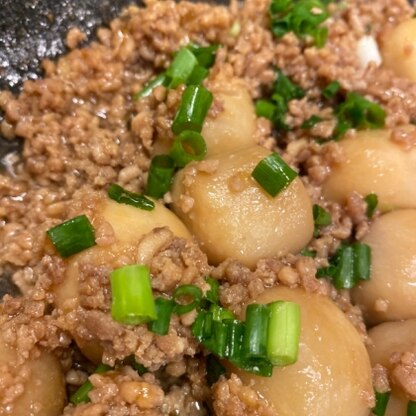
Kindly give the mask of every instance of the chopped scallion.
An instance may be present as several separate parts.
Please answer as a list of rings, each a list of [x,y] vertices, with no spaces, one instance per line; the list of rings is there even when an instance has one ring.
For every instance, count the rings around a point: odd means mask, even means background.
[[[172,296],[173,301],[176,303],[174,310],[178,315],[181,315],[191,311],[197,307],[201,301],[202,297],[202,292],[200,288],[194,285],[189,284],[185,284],[177,287],[174,292]]]
[[[149,96],[153,91],[155,88],[161,85],[165,85],[166,83],[166,78],[167,80],[165,73],[163,73],[148,82],[141,91],[133,95],[132,99],[134,100],[138,100],[141,98]]]
[[[280,301],[269,303],[270,316],[268,329],[267,352],[267,357],[273,365],[282,366],[292,364],[297,361],[300,335],[300,308],[298,304],[292,302]]]
[[[66,258],[95,245],[95,233],[93,227],[88,218],[84,215],[80,215],[53,227],[47,231],[47,235],[51,242],[62,257]]]
[[[186,88],[183,94],[180,106],[177,112],[172,125],[172,131],[177,135],[186,130],[190,130],[198,132],[201,132],[204,121],[212,102],[213,98],[211,93],[201,85],[191,85]]]
[[[375,394],[376,402],[375,406],[372,410],[372,412],[374,416],[384,416],[390,397],[390,392],[381,393],[375,390]]]
[[[319,236],[320,228],[327,226],[331,224],[332,220],[331,214],[326,210],[320,206],[314,203],[313,208],[313,216],[315,228],[314,233],[314,237],[315,237]]]
[[[197,59],[195,56],[188,48],[184,47],[179,50],[176,54],[173,60],[170,65],[166,71],[166,77],[170,80],[169,87],[173,89],[177,87],[181,84],[186,84],[188,80],[198,63]]]
[[[273,153],[268,156],[259,162],[253,171],[252,176],[268,194],[274,197],[285,188],[297,177],[297,173],[287,165],[277,153]]]
[[[263,117],[273,121],[275,115],[276,107],[271,101],[263,100],[258,100],[255,107],[257,116],[259,117]]]
[[[242,322],[237,320],[233,320],[230,324],[228,333],[227,338],[227,346],[226,355],[228,359],[232,362],[236,362],[237,363],[242,360],[242,344],[245,331],[245,324]]]
[[[354,256],[354,278],[360,280],[366,280],[370,279],[371,263],[371,248],[366,244],[357,242],[352,245]]]
[[[170,156],[166,155],[157,155],[152,159],[148,174],[146,193],[150,196],[157,198],[161,198],[165,193],[169,191],[173,176],[174,172],[174,162]]]
[[[367,207],[366,214],[368,218],[372,218],[376,209],[378,205],[378,197],[376,194],[372,193],[370,194],[368,194],[364,199],[364,200],[367,204]]]
[[[322,118],[316,115],[313,115],[305,121],[301,126],[302,129],[310,129],[317,124],[323,120]]]
[[[111,274],[110,278],[112,297],[111,314],[113,319],[124,324],[131,325],[138,325],[156,319],[156,314],[155,305],[150,280],[150,275],[148,267],[141,265],[129,265],[114,270]]]
[[[149,330],[159,335],[166,335],[168,332],[172,313],[176,304],[172,300],[160,297],[155,299],[156,319],[150,322],[149,322],[148,326]]]
[[[316,251],[308,249],[309,248],[305,248],[299,253],[303,256],[315,258],[317,254]]]
[[[190,76],[189,76],[187,81],[187,85],[196,85],[201,84],[204,79],[208,76],[209,72],[209,70],[200,65],[196,65]]]
[[[144,210],[149,211],[154,210],[155,206],[154,202],[142,195],[128,191],[116,184],[110,184],[108,191],[108,196],[112,199],[119,203],[130,205]]]
[[[228,324],[224,322],[217,321],[213,321],[212,329],[213,327],[212,336],[207,345],[211,351],[219,357],[224,359],[226,352],[227,348],[227,344]]]
[[[334,97],[337,94],[341,87],[340,83],[338,81],[334,81],[329,84],[322,90],[322,94],[325,98],[330,99]]]
[[[206,282],[210,285],[210,290],[207,291],[206,295],[206,299],[213,304],[219,304],[219,281],[209,276],[205,277]]]
[[[329,16],[325,3],[319,0],[301,0],[297,1],[283,0],[272,0],[269,10],[271,17],[271,30],[276,37],[281,37],[289,32],[294,32],[298,37],[303,38],[308,36],[313,38],[317,47],[324,46],[327,36],[327,28],[320,26]]]
[[[142,364],[138,363],[137,362],[134,355],[130,355],[130,356],[123,360],[123,364],[131,366],[139,375],[142,375],[148,372],[148,370]]]
[[[273,373],[273,366],[270,361],[264,358],[251,358],[253,359],[248,359],[240,361],[236,363],[239,367],[245,371],[264,377],[271,377]]]
[[[243,339],[243,344],[242,346],[244,355],[247,359],[254,358],[261,358],[266,359],[267,355],[267,342],[268,334],[269,316],[270,312],[268,307],[266,305],[258,304],[249,304],[246,309],[245,331]]]
[[[260,117],[264,117],[269,119],[273,122],[277,129],[285,131],[289,129],[285,120],[285,116],[288,110],[288,104],[290,100],[303,98],[305,94],[305,91],[297,85],[292,82],[281,70],[278,70],[276,74],[276,79],[273,85],[271,97],[269,101],[265,100],[259,100],[256,104],[256,114]]]
[[[338,123],[334,133],[335,138],[338,138],[344,134],[349,128],[366,129],[376,129],[384,127],[385,123],[386,113],[384,109],[376,103],[372,102],[355,92],[349,92],[346,97],[345,101],[337,107],[335,113],[338,119]]]
[[[216,53],[220,45],[215,44],[204,47],[205,46],[200,46],[193,44],[189,44],[187,47],[195,56],[200,66],[208,69],[214,64],[215,60]]]
[[[231,319],[231,320],[235,318],[233,313],[229,310],[225,308],[219,306],[215,304],[211,304],[210,309],[209,307],[209,312],[212,313],[213,319],[215,321],[220,321],[220,322],[227,319]]]
[[[331,259],[329,267],[319,269],[317,273],[317,277],[322,277],[326,276],[331,278],[336,288],[341,289],[351,289],[359,280],[367,280],[370,278],[371,264],[371,250],[369,246],[358,242],[351,245],[341,245]]]
[[[201,134],[195,131],[185,130],[180,133],[175,139],[170,151],[169,156],[174,162],[175,166],[181,168],[187,165],[189,162],[197,160],[202,160],[207,152],[207,148],[206,143],[204,139]]]
[[[93,387],[92,383],[88,380],[82,384],[71,396],[70,398],[70,402],[75,405],[88,402],[90,401],[88,394],[93,388]],[[108,366],[104,364],[100,364],[93,373],[102,374],[112,369]]]
[[[407,408],[407,416],[416,416],[416,401],[409,400]]]

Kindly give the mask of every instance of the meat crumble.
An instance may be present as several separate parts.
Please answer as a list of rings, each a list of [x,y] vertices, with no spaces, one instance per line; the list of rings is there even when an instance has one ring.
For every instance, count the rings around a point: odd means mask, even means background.
[[[197,311],[172,315],[167,335],[157,335],[146,325],[126,325],[111,318],[111,271],[134,263],[148,266],[154,296],[172,297],[178,285],[195,285],[205,297],[210,288],[207,275],[218,281],[220,305],[241,319],[247,304],[264,296],[272,289],[286,289],[336,305],[351,331],[355,331],[372,374],[376,393],[399,392],[405,404],[416,399],[415,339],[393,348],[386,360],[368,357],[365,348],[378,344],[367,331],[375,325],[416,318],[416,310],[390,317],[391,300],[382,293],[370,306],[353,290],[339,287],[321,271],[331,266],[344,243],[361,242],[371,245],[374,263],[378,255],[370,242],[374,227],[393,210],[416,208],[409,188],[409,204],[381,200],[370,216],[368,195],[358,188],[343,199],[327,185],[340,166],[350,165],[350,150],[342,143],[351,143],[367,131],[356,126],[349,129],[341,140],[335,139],[341,98],[323,99],[322,89],[336,81],[344,97],[353,91],[385,111],[386,143],[392,143],[411,160],[405,175],[415,170],[416,81],[396,73],[394,68],[372,61],[364,62],[356,52],[364,36],[369,36],[383,48],[391,31],[414,16],[414,9],[404,0],[328,2],[329,17],[324,24],[329,33],[325,46],[319,49],[309,37],[303,38],[291,32],[275,38],[270,28],[269,0],[232,1],[229,6],[198,3],[148,0],[145,7],[130,6],[107,28],[99,28],[96,41],[77,49],[84,36],[77,28],[68,32],[67,43],[71,50],[57,61],[43,61],[44,79],[26,81],[18,97],[6,91],[0,92],[0,107],[5,114],[0,129],[3,138],[22,141],[24,150],[10,171],[0,173],[0,275],[17,287],[20,295],[6,294],[1,302],[0,370],[0,415],[24,415],[30,402],[30,415],[97,416],[159,415],[288,416],[283,407],[278,411],[259,381],[250,381],[230,364],[224,362],[225,372],[213,383],[208,382],[207,350],[192,333]],[[297,181],[310,205],[322,207],[331,217],[330,223],[310,230],[314,233],[300,249],[282,251],[256,260],[254,266],[235,256],[213,257],[208,243],[192,229],[194,217],[198,218],[198,180],[221,175],[222,155],[211,153],[203,161],[186,166],[183,179],[157,201],[161,222],[151,227],[144,219],[136,231],[117,213],[127,239],[109,219],[115,209],[107,196],[108,186],[115,182],[129,192],[145,193],[152,157],[167,152],[176,138],[171,126],[187,87],[156,86],[148,96],[133,99],[149,81],[169,67],[176,52],[188,44],[219,45],[214,63],[203,84],[214,96],[206,119],[214,123],[230,110],[221,94],[231,85],[248,92],[250,102],[271,98],[277,68],[305,93],[302,98],[289,99],[284,117],[287,130],[277,128],[270,119],[253,115],[252,145],[276,153],[299,174]],[[72,257],[62,258],[46,234],[49,229],[79,215],[86,215],[94,226],[96,246]],[[360,395],[362,415],[370,415],[376,398],[362,383]],[[91,385],[87,403],[73,404],[68,398],[88,380]],[[248,182],[237,172],[228,183],[229,191],[237,196],[245,191]],[[173,210],[188,228],[167,218],[166,206]],[[231,239],[232,225],[224,221],[221,240]],[[102,374],[94,370],[101,362],[112,368]],[[210,217],[201,228],[215,228]],[[305,404],[306,414],[321,416],[318,409],[314,414]],[[304,127],[311,117],[318,117],[312,126]],[[186,189],[177,199],[177,186]],[[39,384],[54,386],[45,392]],[[378,240],[390,239],[379,231]],[[356,380],[366,380],[365,370]],[[138,372],[135,365],[146,369]]]

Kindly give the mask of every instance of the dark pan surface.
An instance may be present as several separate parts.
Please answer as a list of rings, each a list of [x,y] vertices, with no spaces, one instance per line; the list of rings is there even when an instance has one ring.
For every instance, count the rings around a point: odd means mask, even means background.
[[[65,35],[71,27],[77,26],[87,34],[89,41],[94,35],[97,27],[108,24],[121,10],[129,4],[139,2],[134,0],[2,0],[0,10],[0,89],[10,89],[16,93],[25,79],[33,79],[41,75],[40,66],[41,60],[45,58],[54,58],[66,51],[65,42]]]

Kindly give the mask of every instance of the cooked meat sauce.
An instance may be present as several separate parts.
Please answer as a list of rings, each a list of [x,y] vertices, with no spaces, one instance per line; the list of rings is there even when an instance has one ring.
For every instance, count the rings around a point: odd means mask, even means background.
[[[129,7],[87,47],[77,48],[85,36],[77,27],[66,35],[70,52],[56,61],[43,61],[44,79],[26,81],[19,96],[0,91],[1,135],[8,140],[21,140],[23,149],[0,174],[0,269],[5,293],[0,308],[0,415],[85,416],[174,415],[261,416],[407,416],[416,414],[416,186],[416,22],[413,9],[406,0],[290,1],[248,0],[224,5],[148,0],[145,7]],[[211,342],[197,327],[214,309],[222,316],[212,325],[249,331],[249,310],[267,314],[268,331],[267,358],[248,369],[248,361],[231,359],[230,343],[222,351],[217,337]],[[291,353],[281,363],[269,350],[273,305],[291,305],[300,315]],[[119,299],[118,276],[128,270],[148,272],[149,296],[132,301],[135,311],[148,303],[152,306],[131,317]],[[213,61],[199,65],[197,86],[171,69],[181,53],[194,59],[208,46]],[[174,176],[165,180],[163,191],[150,191],[149,178],[158,155],[175,164]],[[206,97],[195,107],[200,122],[189,122],[183,108],[190,93]],[[66,237],[78,239],[79,250],[60,238],[63,222],[67,228],[87,224]],[[158,327],[162,304],[170,308],[164,330]]]

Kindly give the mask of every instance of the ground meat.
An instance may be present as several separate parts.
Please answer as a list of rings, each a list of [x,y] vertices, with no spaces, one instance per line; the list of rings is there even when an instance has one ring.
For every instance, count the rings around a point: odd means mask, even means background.
[[[276,416],[276,414],[272,407],[251,387],[243,385],[242,381],[233,373],[229,379],[221,378],[219,382],[217,382],[213,389],[213,404],[215,412],[218,414],[226,416],[237,416],[241,415],[256,416]]]
[[[87,47],[76,49],[85,36],[75,27],[68,33],[66,42],[71,51],[56,62],[44,61],[45,79],[26,82],[18,98],[7,92],[0,92],[0,109],[5,113],[0,125],[2,137],[23,140],[23,154],[12,161],[9,173],[0,173],[0,274],[9,274],[24,296],[14,299],[6,295],[1,306],[0,325],[3,339],[18,350],[20,367],[15,373],[9,364],[2,367],[0,384],[0,413],[23,394],[28,373],[24,363],[40,351],[52,352],[59,358],[68,387],[80,385],[88,377],[93,386],[89,403],[65,406],[64,416],[190,415],[194,416],[276,415],[270,405],[250,386],[245,386],[235,374],[223,377],[210,389],[206,379],[206,352],[190,332],[197,313],[173,315],[167,335],[155,335],[146,325],[126,326],[111,318],[110,272],[116,267],[137,262],[149,266],[155,296],[170,296],[179,284],[194,284],[205,293],[210,289],[204,277],[210,275],[220,283],[220,304],[242,317],[245,304],[268,288],[282,285],[328,296],[340,307],[366,342],[366,329],[360,309],[352,304],[349,292],[336,290],[329,279],[316,279],[316,270],[326,266],[342,241],[361,240],[370,226],[363,195],[352,194],[344,205],[324,200],[321,187],[334,165],[344,159],[338,142],[331,140],[336,124],[333,107],[352,89],[381,105],[387,112],[386,128],[392,128],[392,139],[408,151],[415,146],[415,128],[407,123],[416,118],[416,85],[373,63],[363,68],[354,49],[366,33],[382,41],[391,26],[412,16],[413,10],[406,0],[356,0],[330,3],[331,16],[325,23],[328,28],[328,41],[322,49],[290,32],[277,39],[270,32],[267,0],[232,1],[229,7],[169,1],[148,1],[145,8],[131,6],[117,19],[97,32],[97,40]],[[168,67],[174,53],[190,41],[200,45],[221,44],[208,78],[204,82],[207,87],[242,80],[254,100],[270,95],[276,67],[307,92],[303,98],[290,100],[285,118],[289,131],[274,131],[270,120],[257,118],[256,142],[279,153],[299,174],[313,204],[318,204],[331,214],[332,224],[319,229],[308,246],[315,258],[292,254],[259,260],[253,270],[230,258],[213,268],[196,242],[177,237],[166,227],[158,227],[121,252],[98,263],[88,258],[76,262],[75,294],[61,301],[58,289],[67,282],[72,259],[62,260],[46,237],[48,228],[83,213],[93,222],[98,249],[106,250],[117,241],[113,227],[96,213],[106,197],[107,184],[114,182],[133,192],[144,192],[152,155],[168,152],[173,141],[172,123],[185,87],[173,89],[160,86],[142,100],[134,97],[150,79]],[[391,383],[416,400],[415,356],[409,353],[392,356]],[[321,89],[336,79],[341,84],[340,97],[323,101]],[[390,388],[384,368],[374,366],[374,383],[379,392]],[[95,360],[115,367],[106,374],[93,374]],[[215,160],[198,165],[201,172],[214,172],[219,165]],[[139,376],[127,362],[132,359],[147,368],[148,372]],[[213,118],[223,111],[223,104],[215,98],[209,116]],[[313,115],[323,119],[310,128],[301,127]],[[190,198],[182,200],[184,213],[192,208],[194,201]],[[172,200],[168,192],[162,200],[167,204]],[[183,180],[192,182],[192,173]]]
[[[410,400],[416,400],[416,358],[415,353],[407,352],[402,354],[395,353],[391,356],[390,361],[393,366],[391,373],[392,382],[402,390]]]

